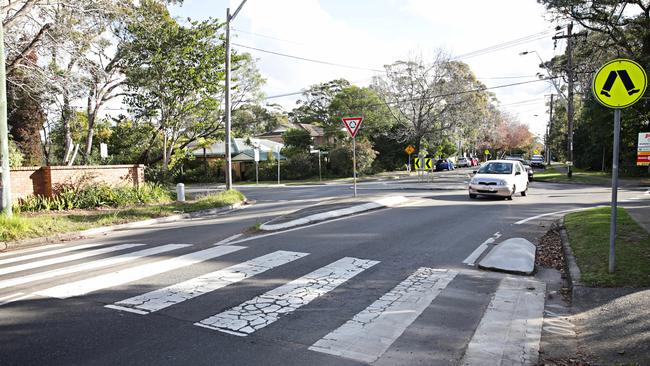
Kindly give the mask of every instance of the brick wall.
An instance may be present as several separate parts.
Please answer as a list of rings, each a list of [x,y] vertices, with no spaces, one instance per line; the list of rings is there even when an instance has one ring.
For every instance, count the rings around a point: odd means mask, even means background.
[[[52,196],[63,187],[67,185],[77,186],[81,184],[103,183],[111,185],[122,185],[126,184],[138,187],[144,183],[144,165],[104,165],[102,166],[58,166],[36,167],[22,167],[12,169],[10,173],[12,196],[13,201],[32,195]]]

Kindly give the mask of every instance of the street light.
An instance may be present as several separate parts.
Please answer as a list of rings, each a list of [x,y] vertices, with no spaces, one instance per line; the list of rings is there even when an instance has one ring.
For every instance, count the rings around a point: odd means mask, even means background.
[[[231,60],[230,33],[230,23],[236,16],[246,2],[246,0],[243,1],[231,16],[230,12],[230,8],[227,8],[226,19],[226,69],[225,92],[226,136],[225,151],[227,161],[226,172],[226,190],[230,190],[232,187],[232,170],[231,147],[231,102],[230,98]]]
[[[531,50],[533,51],[524,51],[519,53],[520,57],[521,56],[533,53],[537,56],[540,62],[540,64],[544,69],[546,72],[550,82],[555,88],[559,95],[566,101],[567,99],[561,91],[559,87],[560,86],[556,84],[555,79],[551,75],[549,70],[544,63],[544,62],[539,54],[536,50]]]

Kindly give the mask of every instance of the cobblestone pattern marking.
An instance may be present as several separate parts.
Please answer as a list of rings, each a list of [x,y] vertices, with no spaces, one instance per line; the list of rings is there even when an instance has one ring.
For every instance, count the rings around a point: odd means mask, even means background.
[[[365,362],[375,362],[404,331],[431,303],[438,295],[457,275],[457,271],[427,268],[419,269],[350,320],[312,345],[309,349]]]
[[[378,263],[377,261],[346,257],[250,300],[236,307],[203,320],[194,324],[207,328],[240,336],[246,336],[276,321],[282,316],[294,311],[335,288],[351,278]]]
[[[117,302],[115,306],[135,309],[144,314],[157,311],[207,293],[244,280],[250,277],[306,256],[308,253],[285,251],[278,251],[220,270],[205,274],[195,278],[157,290]]]

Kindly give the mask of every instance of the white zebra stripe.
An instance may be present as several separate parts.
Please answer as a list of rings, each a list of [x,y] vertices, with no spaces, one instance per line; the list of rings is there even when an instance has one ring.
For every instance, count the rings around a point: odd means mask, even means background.
[[[114,309],[130,311],[140,314],[148,314],[191,299],[241,281],[253,276],[308,255],[304,253],[285,251],[277,251],[243,263],[197,277],[190,280],[137,296],[106,306]]]
[[[239,246],[220,246],[187,254],[182,256],[129,268],[66,284],[57,286],[51,288],[36,292],[37,295],[48,297],[53,297],[63,299],[71,297],[84,295],[102,289],[112,287],[188,266],[231,253],[246,248]]]
[[[276,321],[282,316],[292,312],[334,289],[346,281],[380,262],[376,261],[346,257],[339,260],[306,275],[245,302],[238,306],[195,323],[195,325],[240,336],[246,336]]]

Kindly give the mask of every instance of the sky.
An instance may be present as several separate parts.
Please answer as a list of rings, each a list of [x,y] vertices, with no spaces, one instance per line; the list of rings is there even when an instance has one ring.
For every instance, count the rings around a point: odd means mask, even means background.
[[[565,42],[552,40],[557,25],[536,0],[328,0],[248,0],[231,24],[233,49],[253,54],[262,75],[267,81],[263,89],[267,97],[299,92],[314,84],[344,77],[355,85],[367,86],[373,76],[378,75],[385,65],[419,55],[425,60],[433,60],[433,56],[439,49],[468,64],[479,79],[488,87],[492,87],[537,80],[537,73],[545,74],[545,70],[539,68],[540,59],[547,60],[564,52]],[[542,137],[548,121],[547,101],[554,90],[549,81],[539,81],[525,84],[494,89],[502,110],[514,115],[521,122],[526,123],[534,134]],[[181,6],[172,6],[171,11],[175,17],[201,20],[210,17],[224,20],[227,7],[233,12],[242,0],[185,0]],[[279,98],[269,98],[268,102],[278,103],[288,110],[293,108],[298,95]],[[325,62],[317,63],[259,51],[263,50]],[[525,55],[519,55],[524,51],[531,51]]]

